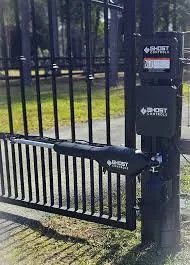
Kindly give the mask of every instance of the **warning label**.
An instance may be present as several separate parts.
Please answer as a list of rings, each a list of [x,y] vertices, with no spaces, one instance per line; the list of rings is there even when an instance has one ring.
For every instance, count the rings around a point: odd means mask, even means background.
[[[144,58],[144,69],[150,69],[154,70],[158,69],[162,70],[161,69],[165,70],[168,69],[169,71],[170,67],[170,58]]]
[[[149,45],[151,46],[145,46],[143,50],[143,67],[145,72],[169,72],[171,67],[171,47],[167,45],[163,45],[153,46]]]

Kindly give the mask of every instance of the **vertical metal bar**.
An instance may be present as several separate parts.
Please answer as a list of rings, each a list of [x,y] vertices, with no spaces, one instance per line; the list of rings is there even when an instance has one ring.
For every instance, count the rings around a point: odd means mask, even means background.
[[[69,89],[70,103],[70,107],[71,125],[71,129],[72,141],[75,141],[75,136],[76,138],[75,131],[75,118],[74,101],[73,82],[73,68],[72,51],[72,47],[71,28],[71,9],[70,0],[66,0],[66,7],[67,13],[66,11],[67,35],[67,48],[68,60],[69,66],[68,65],[69,74]],[[73,161],[73,167],[74,187],[74,194],[75,210],[78,210],[78,195],[77,176],[77,170],[76,159],[74,156]]]
[[[69,79],[69,87],[70,103],[70,107],[71,125],[71,130],[72,140],[75,141],[75,116],[74,103],[73,84],[73,67],[72,52],[72,48],[71,29],[71,15],[70,10],[71,12],[70,0],[66,0],[66,21],[67,25],[66,29],[67,37],[67,49],[68,61]]]
[[[91,195],[91,213],[94,214],[95,210],[95,201],[94,186],[94,165],[92,160],[90,160],[90,179]]]
[[[45,159],[44,159],[45,157],[44,152],[44,148],[41,148],[41,157],[42,173],[42,178],[43,194],[43,204],[46,204],[47,202],[47,195],[46,180],[45,165]]]
[[[17,175],[16,160],[15,150],[15,146],[13,145],[11,145],[12,158],[13,168],[13,176],[14,186],[14,190],[15,198],[19,197],[18,196],[18,188]]]
[[[24,133],[27,137],[28,133],[28,123],[27,119],[26,102],[25,90],[24,73],[24,69],[23,64],[25,60],[25,59],[22,55],[20,58],[20,75],[21,91],[21,95],[22,109],[23,117]],[[32,191],[31,174],[30,156],[29,150],[29,146],[26,145],[25,147],[26,155],[27,172],[28,180],[28,187],[29,197],[29,201],[32,201]]]
[[[24,71],[24,67],[23,65],[25,60],[26,60],[21,54],[20,59],[20,78],[21,94],[22,112],[23,117],[24,133],[27,137],[28,133],[28,123],[27,119],[26,102],[25,90]],[[26,145],[25,149],[26,149],[27,170],[28,182],[29,201],[32,201],[32,191],[31,174],[30,155],[29,150],[29,146]],[[16,0],[15,3],[15,9],[16,15],[15,13],[16,21],[16,25],[18,34],[19,32],[19,36],[20,51],[22,54],[22,41],[20,25],[19,14],[18,4],[18,0]]]
[[[110,125],[110,80],[110,69],[109,50],[109,12],[108,8],[109,8],[108,4],[108,0],[104,0],[104,32],[105,52],[105,87],[106,107],[106,126],[107,144],[109,145],[111,144]],[[111,219],[112,215],[112,177],[110,173],[108,171],[108,206],[109,216]]]
[[[111,212],[113,212],[112,207],[113,206],[112,203],[113,205],[112,200],[112,177],[111,173],[108,172],[108,204],[109,218],[111,218],[113,213]]]
[[[84,5],[85,11],[85,33],[86,53],[86,60],[87,74],[86,78],[87,90],[88,110],[88,124],[89,142],[92,143],[93,141],[93,137],[92,118],[92,82],[93,78],[92,67],[92,55],[91,34],[91,1],[87,0],[85,0],[85,7]],[[94,169],[93,162],[94,161],[90,160],[90,176],[91,196],[91,211],[93,215],[95,210],[94,195]]]
[[[104,215],[103,214],[103,186],[102,173],[102,169],[99,165],[99,208],[100,216]]]
[[[108,0],[104,0],[104,29],[105,55],[105,83],[106,109],[106,126],[107,144],[109,145],[111,144],[110,129],[110,80],[109,82],[110,74],[110,69],[109,50],[109,27],[108,4]]]
[[[31,168],[30,159],[30,155],[29,146],[26,146],[26,156],[27,162],[26,160],[27,164],[27,168],[28,180],[28,187],[29,197],[29,201],[32,201],[32,188],[31,173]]]
[[[33,43],[34,47],[34,55],[35,71],[36,89],[36,93],[37,107],[38,113],[39,131],[40,137],[43,137],[43,128],[42,113],[41,102],[40,85],[39,67],[38,50],[37,40],[36,29],[36,14],[35,9],[34,0],[32,0],[30,1],[31,5],[32,25]]]
[[[35,181],[35,185],[36,199],[36,203],[38,203],[40,199],[39,198],[39,185],[38,170],[37,155],[37,151],[35,146],[34,145],[33,150],[34,166]]]
[[[71,208],[70,207],[70,188],[69,173],[68,158],[66,155],[65,160],[65,168],[66,184],[66,193],[67,209]]]
[[[53,176],[53,172],[52,167],[53,169],[52,157],[52,153],[51,149],[48,149],[48,156],[49,164],[48,162],[49,167],[49,171],[50,185],[50,205],[53,206],[54,204],[54,189]]]
[[[0,141],[0,175],[1,189],[1,195],[4,196],[5,194],[5,184],[4,181],[5,183],[4,178],[3,163],[2,158],[2,148],[1,147],[2,141]]]
[[[136,179],[125,176],[125,184],[126,202],[126,221],[130,229],[132,230],[136,229],[136,212],[135,208],[136,202]]]
[[[132,148],[136,148],[136,142],[135,115],[136,111],[135,106],[135,97],[136,75],[136,59],[135,42],[135,38],[134,34],[136,31],[136,1],[126,0],[128,1],[124,1],[124,11],[123,15],[124,19],[124,33],[125,55],[124,62],[125,68],[124,87],[125,109],[125,145]],[[129,182],[126,176],[126,205],[127,209],[126,214],[126,219],[131,229],[135,229],[136,225],[136,213],[134,208],[136,203],[136,185],[135,181]]]
[[[79,210],[78,209],[78,189],[77,174],[77,161],[75,157],[73,159],[73,168],[74,184],[74,195],[75,211]]]
[[[27,137],[28,133],[28,123],[27,118],[26,103],[25,86],[24,81],[23,64],[25,60],[26,59],[22,56],[20,56],[20,78],[21,94],[22,111],[23,119],[24,133]]]
[[[82,157],[81,161],[81,165],[82,181],[82,205],[83,211],[85,214],[86,210],[86,187],[85,172],[85,161]]]
[[[61,176],[62,178],[61,171],[61,166],[60,155],[57,154],[56,158],[57,160],[57,166],[58,172],[57,170],[58,178],[58,188],[59,202],[59,206],[61,209],[62,205],[62,181]]]
[[[92,67],[92,56],[91,37],[91,1],[87,0],[85,0],[85,7],[84,5],[85,11],[85,33],[86,53],[86,63],[87,73],[86,77],[87,89],[88,111],[88,121],[89,139],[90,144],[93,140],[92,118],[92,82],[93,78]]]
[[[10,173],[10,169],[9,156],[8,149],[8,145],[6,140],[4,140],[4,145],[5,159],[6,169],[7,183],[8,197],[11,197],[12,196],[11,187]]]
[[[59,139],[59,126],[58,117],[57,98],[57,93],[56,74],[57,68],[55,54],[54,39],[53,32],[55,29],[53,28],[52,5],[52,1],[55,1],[53,0],[48,0],[48,11],[49,27],[50,45],[50,52],[51,62],[52,80],[52,84],[53,100],[54,118],[54,123],[55,135],[56,139]]]
[[[9,123],[10,133],[13,133],[13,125],[12,110],[12,106],[10,89],[9,74],[8,58],[7,49],[7,44],[5,31],[4,16],[4,10],[2,7],[1,13],[1,17],[2,33],[3,47],[4,61],[3,63],[5,72],[6,82],[7,103],[8,109]],[[19,197],[18,196],[18,189],[17,178],[16,163],[15,150],[15,146],[13,145],[11,145],[12,159],[13,169],[13,174],[14,188],[15,198]]]
[[[22,148],[21,144],[18,144],[18,148],[19,160],[19,166],[20,176],[21,192],[21,199],[24,200],[25,198],[25,189],[24,180],[23,167],[23,163],[22,152]]]
[[[53,23],[53,15],[52,11],[54,7],[52,5],[52,0],[48,0],[48,13],[49,25],[50,45],[51,68],[52,72],[52,83],[53,97],[54,117],[54,121],[55,135],[56,139],[59,139],[59,123],[58,116],[57,97],[57,89],[56,76],[56,72],[58,68],[57,63],[56,65],[55,48],[54,33],[55,27],[54,29],[55,23]],[[62,205],[62,195],[61,176],[60,156],[60,155],[57,154],[57,162],[58,182],[58,187],[59,203],[60,208]]]
[[[120,220],[121,218],[121,177],[118,173],[117,175],[117,219]]]
[[[37,39],[36,26],[36,16],[34,0],[32,0],[30,1],[31,5],[32,25],[33,40],[34,46],[34,56],[35,70],[36,90],[36,95],[37,105],[38,115],[39,129],[39,133],[40,137],[43,137],[43,128],[42,109],[41,103],[40,84],[39,64],[38,51]],[[42,163],[41,162],[42,171],[43,193],[44,203],[45,205],[47,201],[46,188],[46,180],[45,169],[45,165],[44,160],[45,162],[44,152],[44,148],[40,148],[41,159]],[[38,184],[38,177],[36,173],[35,176],[36,180],[36,184],[37,186]],[[36,191],[38,194],[38,187],[36,186]],[[35,155],[35,148],[34,150],[34,157]]]

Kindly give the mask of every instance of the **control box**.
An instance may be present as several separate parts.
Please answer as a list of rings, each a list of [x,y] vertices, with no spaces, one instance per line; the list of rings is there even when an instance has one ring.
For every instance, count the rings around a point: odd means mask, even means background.
[[[165,137],[169,138],[175,135],[176,128],[177,114],[177,89],[172,86],[139,86],[136,90],[136,102],[137,106],[136,111],[136,124],[137,134],[146,136],[161,137]]]
[[[137,134],[144,136],[159,137],[170,138],[175,136],[177,128],[178,112],[177,114],[178,97],[181,84],[179,78],[181,74],[182,66],[180,60],[182,48],[181,33],[173,32],[160,32],[151,37],[140,37],[138,44],[138,57],[140,81],[141,85],[136,88],[136,124]]]
[[[179,60],[178,51],[178,40],[175,38],[165,38],[167,37],[162,38],[155,36],[152,38],[142,38],[141,41],[139,53],[140,71],[140,75],[141,79],[149,79],[153,78],[160,79],[173,79],[176,77],[177,71],[178,70],[176,66],[177,65]]]

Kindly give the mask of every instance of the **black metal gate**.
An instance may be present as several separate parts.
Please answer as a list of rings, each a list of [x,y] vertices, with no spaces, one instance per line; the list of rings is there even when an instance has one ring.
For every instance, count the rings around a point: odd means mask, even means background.
[[[6,1],[2,4],[1,13],[1,52],[0,87],[1,91],[0,130],[1,134],[0,147],[0,201],[45,211],[124,228],[134,230],[136,225],[136,214],[135,210],[136,198],[136,181],[123,176],[102,172],[102,168],[94,161],[90,160],[60,156],[49,149],[17,144],[11,144],[3,138],[4,133],[31,135],[35,134],[41,137],[66,138],[71,138],[73,142],[78,138],[92,142],[97,140],[110,145],[113,141],[131,147],[135,147],[135,108],[134,104],[135,70],[135,44],[134,36],[136,20],[135,15],[135,1],[117,1],[122,4],[115,5],[107,0],[102,1],[94,0],[73,1],[69,0],[44,0],[45,18],[41,18],[38,11],[39,7],[37,0],[23,1],[27,6],[23,6],[22,1],[13,0],[11,14],[6,13]],[[121,34],[125,58],[120,60],[120,64],[125,71],[125,76],[121,73],[119,88],[110,88],[110,15],[115,11],[123,24]],[[120,119],[121,126],[116,138],[112,134],[112,126],[118,127],[111,115],[112,109],[117,102],[117,97],[123,100],[118,100],[118,104],[124,104],[121,114],[125,117]],[[45,48],[48,55],[39,55],[40,34],[38,26],[40,19],[47,19],[44,30],[47,34],[48,44]],[[95,121],[93,110],[95,104],[97,104],[96,97],[103,94],[99,112],[104,105],[105,109],[101,122]],[[75,18],[73,12],[74,1],[80,14],[80,28],[74,28]],[[98,39],[95,33],[95,26],[103,31],[102,47],[94,46]],[[12,47],[17,47],[17,53],[10,52],[10,24],[12,25],[15,36]],[[76,35],[80,36],[76,31],[81,33],[80,46],[84,50],[79,56],[75,50]],[[30,35],[32,58],[27,58],[27,35]],[[79,125],[77,116],[80,111],[84,112],[87,122]],[[63,111],[70,117],[69,125],[60,118]],[[82,90],[83,106],[81,110],[78,104],[81,89]],[[23,15],[24,9],[28,8],[29,18]],[[98,14],[99,20],[93,23],[94,13]],[[101,139],[96,136],[99,127],[101,131]],[[48,125],[46,120],[48,115],[51,116]],[[34,125],[37,120],[38,131]],[[56,33],[62,31],[62,36]],[[100,93],[95,93],[100,87]],[[50,101],[50,105],[45,105]],[[28,78],[27,71],[30,73]],[[28,26],[23,24],[27,22]]]

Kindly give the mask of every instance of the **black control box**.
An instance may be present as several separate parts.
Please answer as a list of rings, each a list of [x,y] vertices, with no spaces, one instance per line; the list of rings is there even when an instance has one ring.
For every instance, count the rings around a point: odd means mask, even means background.
[[[140,74],[140,78],[144,80],[149,79],[155,79],[168,80],[175,79],[178,70],[177,66],[179,62],[178,46],[179,46],[177,38],[173,37],[163,37],[156,34],[153,38],[142,37],[140,40],[140,45],[138,45],[139,49],[138,55],[139,59]]]
[[[140,86],[136,88],[136,122],[137,134],[145,136],[162,137],[170,138],[174,136],[176,131],[177,113],[177,88],[174,86]]]

